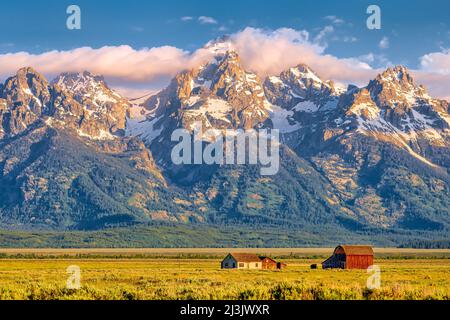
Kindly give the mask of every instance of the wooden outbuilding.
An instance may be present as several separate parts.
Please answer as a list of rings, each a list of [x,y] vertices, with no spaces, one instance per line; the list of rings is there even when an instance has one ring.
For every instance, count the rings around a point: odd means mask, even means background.
[[[282,262],[277,262],[277,269],[280,270],[285,269],[287,266],[287,264]]]
[[[271,270],[273,270],[278,269],[277,262],[274,260],[268,257],[260,257],[260,258],[262,262],[262,269]]]
[[[374,255],[373,250],[371,246],[364,246],[360,245],[356,246],[344,245],[339,245],[334,251],[333,255],[322,263],[322,268],[325,269],[331,268],[350,269],[367,269],[368,267],[373,265],[374,259]]]

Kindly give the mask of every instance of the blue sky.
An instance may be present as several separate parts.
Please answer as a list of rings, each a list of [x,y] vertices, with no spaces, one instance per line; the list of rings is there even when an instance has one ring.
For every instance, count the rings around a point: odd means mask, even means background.
[[[54,49],[65,50],[83,46],[100,47],[106,45],[115,45],[128,44],[135,48],[171,45],[190,50],[201,46],[209,40],[222,34],[235,32],[247,26],[275,29],[282,27],[307,30],[318,33],[321,28],[332,23],[323,17],[334,16],[346,22],[335,26],[336,33],[345,36],[358,38],[355,43],[329,40],[328,51],[340,57],[362,55],[368,52],[383,52],[395,63],[407,62],[412,65],[418,62],[417,58],[426,53],[450,46],[450,2],[446,0],[416,1],[397,0],[381,1],[348,0],[344,1],[310,1],[292,0],[270,1],[265,0],[225,1],[210,1],[200,0],[180,1],[176,0],[162,1],[140,1],[136,0],[118,1],[90,0],[80,1],[28,0],[3,4],[0,25],[2,31],[0,53],[23,51],[36,53]],[[69,4],[78,4],[82,10],[82,31],[70,31],[65,28],[66,9]],[[382,29],[375,31],[368,30],[364,25],[368,15],[364,12],[369,4],[378,4],[382,9]],[[218,24],[201,24],[194,20],[186,22],[180,21],[181,17],[199,17],[202,16],[213,17]],[[389,37],[389,49],[382,50],[377,47],[383,36]]]
[[[425,1],[421,0],[373,1],[358,0],[332,1],[281,0],[277,1],[237,0],[219,1],[193,0],[146,1],[130,0],[125,1],[85,0],[59,1],[43,0],[39,1],[23,0],[2,5],[0,55],[24,51],[33,54],[40,54],[53,50],[65,51],[87,46],[95,47],[128,45],[135,49],[158,47],[167,45],[193,52],[208,41],[224,34],[234,34],[248,27],[267,30],[286,28],[308,31],[310,41],[319,43],[324,49],[324,54],[330,54],[338,58],[361,57],[371,55],[372,59],[360,58],[376,69],[391,64],[403,64],[414,69],[419,69],[421,57],[429,53],[446,52],[450,46],[450,0]],[[77,32],[66,29],[66,7],[71,4],[80,6],[82,13],[82,29]],[[382,30],[368,30],[366,26],[366,8],[371,4],[380,5],[382,12]],[[318,36],[321,32],[325,35],[319,40]]]

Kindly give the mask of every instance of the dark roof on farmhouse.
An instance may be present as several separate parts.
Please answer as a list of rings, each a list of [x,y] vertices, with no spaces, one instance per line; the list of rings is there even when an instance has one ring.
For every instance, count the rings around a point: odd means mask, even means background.
[[[340,247],[343,249],[346,255],[372,255],[374,254],[373,250],[371,246],[360,246],[362,245],[354,246],[346,245],[342,245],[336,248],[336,249]]]
[[[255,254],[243,253],[231,253],[230,255],[238,262],[259,262],[261,261],[259,257]]]
[[[274,263],[275,263],[277,262],[273,259],[269,257],[263,256],[258,257],[261,259],[259,260],[263,260],[267,259]]]

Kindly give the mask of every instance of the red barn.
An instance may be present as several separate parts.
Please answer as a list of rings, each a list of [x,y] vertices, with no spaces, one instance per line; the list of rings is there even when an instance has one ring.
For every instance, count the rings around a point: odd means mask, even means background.
[[[336,248],[332,256],[322,263],[322,268],[325,269],[331,268],[352,269],[366,269],[373,264],[374,259],[374,255],[373,250],[371,246],[354,246],[342,245],[337,247]]]
[[[276,261],[268,257],[260,257],[260,258],[262,262],[262,269],[272,270],[277,269],[278,269]]]

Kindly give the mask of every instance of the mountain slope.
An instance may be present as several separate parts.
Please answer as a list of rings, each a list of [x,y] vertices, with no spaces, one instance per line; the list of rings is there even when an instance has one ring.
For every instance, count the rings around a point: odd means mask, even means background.
[[[325,176],[336,189],[335,195],[346,205],[354,219],[362,223],[385,228],[441,229],[447,228],[449,220],[449,186],[448,161],[449,149],[447,116],[448,102],[430,98],[423,87],[416,85],[406,69],[401,66],[387,70],[364,88],[352,88],[341,96],[338,104],[335,109],[325,112],[315,111],[312,116],[301,112],[295,115],[301,125],[295,135],[298,139],[290,144],[298,154],[312,162],[319,172]]]
[[[96,102],[98,107],[94,112],[91,105],[82,105],[86,100],[77,101],[72,93],[61,88],[70,88],[70,83],[66,85],[60,77],[59,84],[52,85],[42,76],[30,68],[24,68],[14,77],[8,79],[1,93],[3,98],[2,123],[4,135],[0,142],[0,225],[10,228],[88,229],[155,220],[177,221],[184,211],[169,199],[178,192],[171,192],[150,154],[141,141],[134,138],[123,137],[113,129],[119,124],[125,107],[122,97],[117,99],[119,106],[109,104],[101,105]],[[120,107],[118,115],[113,111]],[[98,85],[104,85],[101,80]]]
[[[192,101],[202,107],[205,100],[218,96],[227,101],[219,92],[209,90],[216,85],[206,79],[219,79],[222,73],[216,76],[217,68],[204,67],[178,75],[169,87],[147,101],[146,105],[153,113],[151,120],[142,122],[153,135],[146,142],[172,182],[196,188],[207,194],[216,212],[212,213],[214,220],[259,221],[278,223],[333,223],[356,230],[361,228],[442,230],[449,226],[449,177],[446,169],[448,152],[447,102],[431,98],[423,87],[416,85],[406,69],[402,67],[388,69],[365,88],[349,87],[348,91],[337,89],[332,82],[323,80],[307,66],[300,65],[281,73],[279,77],[268,77],[263,86],[258,78],[250,83],[256,88],[264,87],[265,97],[260,97],[267,114],[250,128],[272,127],[280,130],[284,144],[279,173],[273,177],[263,178],[255,167],[191,166],[172,168],[167,150],[171,150],[170,134],[176,127],[192,130],[194,121],[202,121],[206,127],[221,130],[228,128],[239,128],[242,122],[210,121],[215,118],[232,119],[233,109],[224,110],[220,104],[212,105],[207,112],[197,114],[191,118],[187,117],[193,110]],[[236,52],[219,53],[218,64],[222,66],[227,59],[235,60]],[[212,76],[198,79],[198,74],[212,69]],[[159,130],[152,130],[150,126],[162,124]],[[258,104],[252,100],[247,104],[240,102],[241,106]],[[266,186],[260,181],[270,181]],[[239,74],[248,74],[244,69]]]
[[[129,102],[118,94],[109,88],[105,82],[103,77],[94,75],[86,71],[82,73],[64,73],[55,78],[52,82],[66,92],[70,92],[76,101],[82,105],[91,118],[95,118],[95,123],[99,124],[104,127],[107,132],[118,135],[123,135],[126,127],[126,120],[131,106]]]
[[[23,68],[0,87],[0,227],[14,229],[92,230],[112,226],[126,226],[159,222],[241,227],[271,226],[279,230],[310,230],[320,232],[379,234],[390,233],[407,237],[417,231],[431,236],[445,234],[450,226],[450,184],[449,103],[429,96],[424,87],[418,86],[405,67],[389,68],[363,88],[351,86],[345,91],[322,78],[306,65],[299,65],[264,80],[242,66],[238,53],[228,46],[215,43],[205,48],[215,53],[212,60],[196,68],[176,75],[167,88],[149,98],[141,105],[128,101],[108,87],[103,78],[89,73],[63,73],[50,82],[31,68]],[[261,164],[243,165],[175,165],[170,157],[175,142],[170,138],[175,129],[186,129],[191,135],[200,126],[222,132],[226,130],[277,129],[281,132],[279,172],[271,176],[261,175]],[[213,142],[200,134],[203,147]]]

